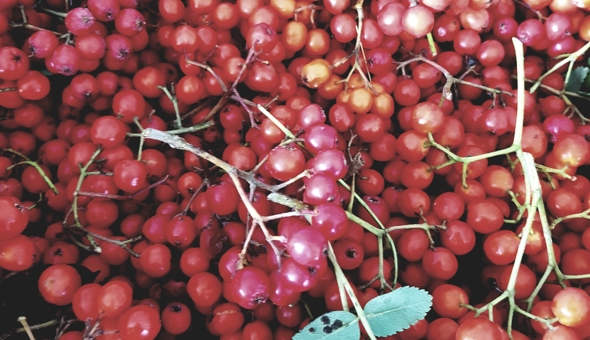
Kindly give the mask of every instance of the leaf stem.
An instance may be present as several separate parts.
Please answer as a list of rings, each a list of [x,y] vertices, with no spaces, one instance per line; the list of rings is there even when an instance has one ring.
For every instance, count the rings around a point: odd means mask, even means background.
[[[330,260],[334,266],[334,270],[337,278],[341,280],[346,291],[352,302],[358,317],[363,325],[368,336],[372,340],[377,340],[373,332],[367,319],[363,309],[360,304],[356,296],[353,288],[350,284],[344,273],[339,265],[335,256],[333,248],[331,244],[332,243],[328,243],[328,256]]]

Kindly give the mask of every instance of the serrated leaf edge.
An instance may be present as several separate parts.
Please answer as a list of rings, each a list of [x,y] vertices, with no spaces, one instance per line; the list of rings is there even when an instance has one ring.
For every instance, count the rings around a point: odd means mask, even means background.
[[[582,87],[582,85],[589,74],[590,68],[586,66],[581,66],[572,70],[568,80],[564,87],[565,90],[571,92],[578,93]],[[581,77],[577,76],[579,75],[584,75]],[[582,72],[584,74],[579,74]]]
[[[410,290],[421,291],[426,293],[426,297],[423,301],[418,301],[416,304],[400,306],[399,308],[391,309],[381,312],[372,313],[366,308],[370,306],[371,302],[382,297],[386,296],[387,294],[382,295],[374,298],[367,303],[364,309],[367,320],[371,325],[371,319],[375,317],[383,314],[390,313],[400,310],[420,305],[428,305],[427,312],[421,313],[422,317],[418,318],[415,322],[400,330],[389,334],[382,333],[374,335],[381,337],[385,337],[393,335],[408,329],[414,324],[422,319],[424,319],[428,312],[432,306],[432,297],[426,290],[420,289],[416,287],[412,287],[406,286],[397,289],[403,289]],[[372,325],[371,327],[375,332],[375,329]],[[389,293],[393,293],[394,291]]]

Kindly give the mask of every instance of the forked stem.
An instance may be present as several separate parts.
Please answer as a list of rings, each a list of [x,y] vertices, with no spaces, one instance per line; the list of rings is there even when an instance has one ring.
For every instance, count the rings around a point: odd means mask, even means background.
[[[24,331],[27,335],[29,338],[29,340],[35,340],[35,338],[29,325],[26,318],[27,317],[21,316],[17,319],[18,322],[22,324]]]
[[[585,45],[575,52],[570,54],[569,56],[563,59],[552,67],[552,68],[539,77],[535,83],[530,89],[530,93],[534,93],[541,83],[545,78],[559,69],[563,66],[569,63],[572,64],[590,48],[590,42],[585,44]],[[564,83],[568,83],[565,80]]]

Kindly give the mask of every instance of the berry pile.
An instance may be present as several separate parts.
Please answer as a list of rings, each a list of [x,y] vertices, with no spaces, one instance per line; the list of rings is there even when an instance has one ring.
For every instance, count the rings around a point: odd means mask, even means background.
[[[590,338],[590,118],[587,113],[590,83],[586,53],[590,46],[590,1],[560,0],[0,0],[0,320],[0,339],[123,340],[182,339],[368,339],[487,340],[514,339],[573,340]],[[422,307],[395,306],[397,289],[413,296]],[[376,321],[385,314],[392,319],[388,325]]]

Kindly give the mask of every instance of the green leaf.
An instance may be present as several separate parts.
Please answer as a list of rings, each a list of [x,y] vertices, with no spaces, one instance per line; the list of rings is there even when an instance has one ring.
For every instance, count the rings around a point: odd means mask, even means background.
[[[49,71],[50,70],[45,69],[41,71],[42,74],[46,76],[50,76],[54,74]]]
[[[579,92],[584,81],[587,77],[590,70],[590,67],[579,67],[572,70],[571,74],[565,87],[565,91],[577,93]]]
[[[588,94],[584,92],[587,92],[589,88],[590,90],[590,73],[585,79],[583,82],[582,89],[578,91],[578,94],[586,95]]]
[[[360,330],[358,322],[359,320],[357,316],[349,312],[343,311],[334,311],[325,314],[317,318],[294,336],[293,340],[316,340],[320,339],[325,340],[358,340],[360,337]]]
[[[391,292],[377,297],[369,301],[366,305],[364,309],[366,316],[371,328],[376,336],[385,337],[397,333],[406,329],[420,320],[425,318],[426,314],[430,309],[432,305],[432,296],[425,291],[414,287],[406,286],[397,289]]]

